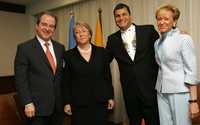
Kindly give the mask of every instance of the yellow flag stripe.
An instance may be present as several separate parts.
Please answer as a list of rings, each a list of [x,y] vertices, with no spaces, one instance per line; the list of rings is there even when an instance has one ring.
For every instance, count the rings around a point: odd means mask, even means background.
[[[96,23],[96,27],[95,40],[95,45],[98,46],[103,47],[104,46],[103,41],[103,36],[100,22],[100,19],[98,18]]]

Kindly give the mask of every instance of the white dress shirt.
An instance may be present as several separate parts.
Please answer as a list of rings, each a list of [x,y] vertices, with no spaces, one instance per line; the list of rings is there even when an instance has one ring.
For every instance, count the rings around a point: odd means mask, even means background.
[[[135,27],[133,24],[125,31],[121,31],[121,36],[125,47],[128,53],[132,60],[133,61],[135,56],[136,48],[136,37],[135,33],[136,35],[135,31]]]

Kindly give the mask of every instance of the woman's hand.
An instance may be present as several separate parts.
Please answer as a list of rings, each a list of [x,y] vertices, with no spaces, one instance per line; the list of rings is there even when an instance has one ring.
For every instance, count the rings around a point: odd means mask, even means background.
[[[68,104],[64,106],[64,112],[68,115],[72,115],[71,106]]]
[[[197,102],[191,102],[193,103],[189,103],[189,109],[191,118],[194,118],[198,116],[199,111],[199,107]]]
[[[113,99],[109,99],[108,101],[108,105],[107,109],[110,110],[112,110],[114,107],[114,100]]]

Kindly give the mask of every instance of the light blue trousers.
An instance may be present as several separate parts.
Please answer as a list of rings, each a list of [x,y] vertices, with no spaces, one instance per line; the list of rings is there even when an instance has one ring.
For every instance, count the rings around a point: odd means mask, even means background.
[[[159,93],[158,91],[157,95],[158,103],[159,113],[160,121],[160,125],[192,125],[191,120],[189,114],[189,102],[188,104],[189,97],[189,93]]]

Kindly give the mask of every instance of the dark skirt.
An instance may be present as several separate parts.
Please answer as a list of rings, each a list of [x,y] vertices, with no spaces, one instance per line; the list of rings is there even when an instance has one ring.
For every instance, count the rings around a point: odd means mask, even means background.
[[[90,104],[92,105],[84,106],[73,106],[72,109],[72,125],[106,125],[107,123],[108,118],[106,117],[108,117],[107,112],[108,114],[107,110],[107,106],[104,104]]]

